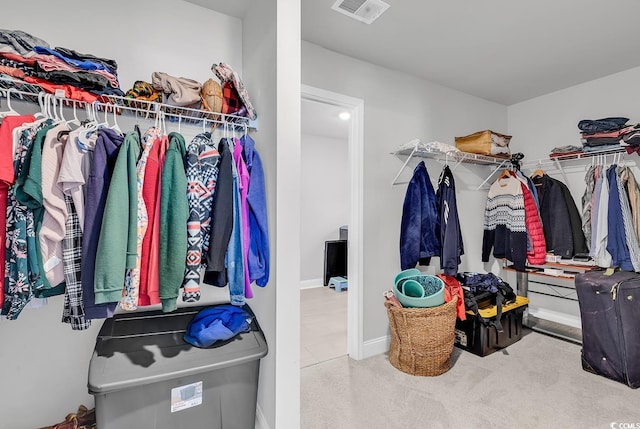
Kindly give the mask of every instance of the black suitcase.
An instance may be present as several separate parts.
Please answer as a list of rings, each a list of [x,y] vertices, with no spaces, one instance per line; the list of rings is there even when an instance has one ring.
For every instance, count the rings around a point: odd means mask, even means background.
[[[629,272],[618,272],[607,276],[604,271],[593,271],[576,275],[575,285],[578,297],[581,316],[583,341],[582,350],[582,365],[585,370],[626,384],[634,389],[640,387],[640,274]]]

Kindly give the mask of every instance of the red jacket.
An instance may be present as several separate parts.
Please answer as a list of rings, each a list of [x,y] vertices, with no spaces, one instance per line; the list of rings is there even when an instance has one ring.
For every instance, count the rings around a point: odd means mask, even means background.
[[[466,320],[466,315],[464,301],[464,294],[463,289],[461,285],[455,277],[449,275],[443,274],[436,275],[444,282],[445,286],[444,290],[445,294],[445,302],[450,302],[454,296],[458,296],[458,299],[456,305],[457,318],[461,320]]]
[[[527,254],[527,259],[530,264],[540,265],[545,263],[546,249],[546,244],[539,212],[529,189],[524,183],[521,183],[525,207],[525,221],[530,244]]]

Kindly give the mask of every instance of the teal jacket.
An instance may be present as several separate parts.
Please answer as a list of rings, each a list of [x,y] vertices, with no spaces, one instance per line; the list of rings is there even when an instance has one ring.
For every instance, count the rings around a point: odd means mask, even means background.
[[[96,260],[94,280],[95,304],[117,302],[121,299],[124,286],[125,273],[127,268],[135,268],[137,253],[137,206],[138,202],[136,165],[141,154],[141,146],[140,135],[136,130],[126,135],[119,151],[110,182],[96,254]]]
[[[186,148],[184,139],[179,133],[169,133],[169,143],[162,171],[161,182],[159,262],[160,269],[159,276],[159,294],[164,312],[174,311],[177,307],[177,299],[183,280],[186,266],[187,246],[187,223],[189,215],[189,210],[187,196],[187,181],[185,167]]]

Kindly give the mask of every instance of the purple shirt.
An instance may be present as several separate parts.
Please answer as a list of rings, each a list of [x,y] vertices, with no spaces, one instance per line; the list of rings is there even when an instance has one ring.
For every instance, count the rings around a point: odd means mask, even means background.
[[[117,303],[95,304],[94,281],[96,255],[105,204],[112,173],[119,149],[123,141],[123,136],[110,129],[104,128],[98,131],[99,135],[95,145],[93,161],[87,183],[86,192],[84,232],[82,251],[82,285],[85,316],[88,319],[107,318],[113,315]]]
[[[244,265],[245,279],[245,298],[253,298],[250,281],[248,261],[248,257],[250,242],[249,219],[249,210],[247,202],[247,197],[249,186],[249,172],[242,156],[243,148],[239,140],[235,139],[235,144],[233,156],[239,176],[240,192],[240,198],[242,225],[242,252]]]

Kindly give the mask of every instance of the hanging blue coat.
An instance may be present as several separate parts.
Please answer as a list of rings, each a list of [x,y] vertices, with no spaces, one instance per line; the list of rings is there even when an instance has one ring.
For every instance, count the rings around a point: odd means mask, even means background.
[[[416,167],[412,178],[408,186],[403,206],[400,237],[400,257],[402,270],[415,267],[418,262],[422,265],[429,265],[431,257],[440,255],[440,244],[438,234],[438,218],[435,193],[423,160]]]

